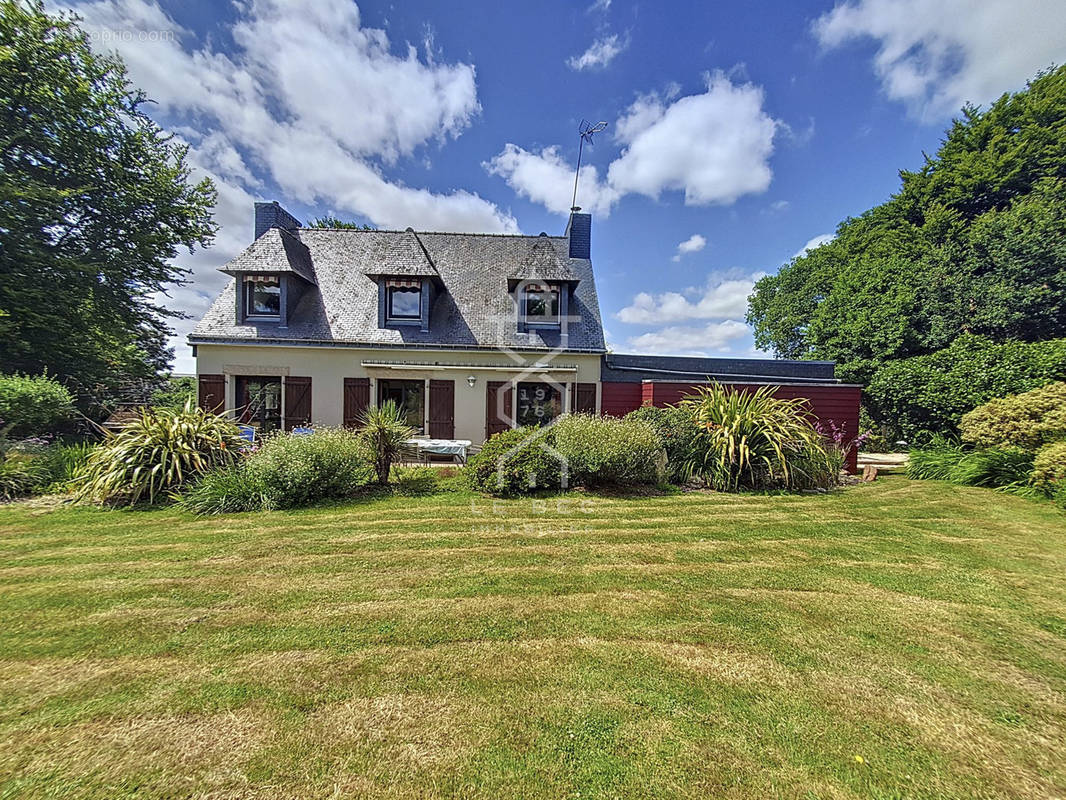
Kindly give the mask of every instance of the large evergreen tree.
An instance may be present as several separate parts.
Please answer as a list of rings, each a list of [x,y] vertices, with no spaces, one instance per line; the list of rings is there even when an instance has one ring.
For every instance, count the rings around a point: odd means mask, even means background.
[[[40,3],[0,2],[0,352],[0,371],[48,372],[59,377],[82,397],[91,397],[129,379],[152,377],[169,362],[167,317],[179,316],[152,303],[151,294],[184,275],[171,261],[180,249],[208,245],[215,231],[211,216],[216,194],[210,181],[191,182],[185,149],[144,114],[145,96],[131,86],[117,57],[95,54],[74,17],[46,15]]]
[[[964,333],[980,334],[994,341],[1033,341],[1066,336],[1066,67],[1039,74],[1023,91],[1002,97],[984,111],[968,106],[949,129],[938,152],[917,172],[901,172],[902,188],[889,201],[841,224],[834,240],[798,258],[756,284],[748,315],[758,345],[790,358],[822,358],[840,361],[843,376],[865,381],[886,361],[939,351]]]

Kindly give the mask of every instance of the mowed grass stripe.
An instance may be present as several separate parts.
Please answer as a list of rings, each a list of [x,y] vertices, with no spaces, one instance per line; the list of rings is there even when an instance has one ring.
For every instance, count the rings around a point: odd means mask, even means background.
[[[991,492],[892,479],[826,496],[728,496],[694,493],[633,499],[570,494],[561,500],[494,501],[466,496],[378,499],[311,510],[200,520],[171,511],[109,512],[0,508],[0,743],[0,796],[497,797],[647,796],[652,797],[1032,797],[1064,794],[1066,753],[1066,518],[1050,507]]]

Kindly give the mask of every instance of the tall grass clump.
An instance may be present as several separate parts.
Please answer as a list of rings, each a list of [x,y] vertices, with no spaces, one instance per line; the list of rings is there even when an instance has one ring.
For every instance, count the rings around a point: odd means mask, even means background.
[[[230,463],[238,457],[239,450],[244,444],[235,425],[224,417],[205,411],[187,403],[181,411],[141,409],[138,416],[116,434],[111,434],[89,454],[84,467],[76,478],[76,499],[82,501],[132,505],[142,501],[153,502],[215,467]]]
[[[839,479],[838,466],[828,453],[822,436],[811,423],[809,404],[803,398],[781,399],[773,397],[773,387],[763,387],[753,392],[733,391],[716,383],[697,389],[696,393],[682,400],[680,406],[691,414],[698,432],[692,451],[682,466],[682,474],[721,491],[779,488],[787,489],[829,487]]]
[[[910,450],[906,466],[906,475],[912,479],[950,481],[954,470],[966,454],[960,443],[936,435],[927,447]]]
[[[179,505],[185,509],[199,515],[209,515],[271,510],[276,506],[267,491],[260,473],[251,466],[250,459],[220,466],[206,473],[178,497]]]

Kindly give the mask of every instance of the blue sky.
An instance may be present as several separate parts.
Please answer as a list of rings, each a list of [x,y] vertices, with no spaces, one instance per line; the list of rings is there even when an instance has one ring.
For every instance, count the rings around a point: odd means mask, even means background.
[[[219,236],[213,249],[178,259],[196,273],[193,284],[173,290],[162,302],[198,317],[226,279],[214,270],[250,242],[253,200],[276,199],[301,219],[328,213],[388,228],[561,233],[566,224],[581,118],[609,123],[585,154],[578,203],[594,213],[593,256],[608,341],[616,351],[749,355],[753,341],[743,321],[746,297],[756,276],[774,271],[809,243],[831,235],[838,222],[886,199],[898,187],[898,169],[917,169],[963,101],[986,104],[1002,92],[1019,89],[1038,69],[1066,61],[1066,3],[1043,0],[854,0],[847,2],[654,3],[611,0],[581,3],[417,2],[386,4],[325,0],[305,5],[277,0],[159,3],[143,0],[97,0],[74,5],[99,48],[119,50],[134,79],[157,102],[152,115],[191,146],[191,162],[220,186]],[[191,322],[178,325],[176,371],[193,371],[184,340]]]

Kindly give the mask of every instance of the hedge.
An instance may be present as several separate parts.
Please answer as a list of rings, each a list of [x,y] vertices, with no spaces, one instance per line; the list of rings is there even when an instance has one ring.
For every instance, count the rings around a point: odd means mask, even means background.
[[[893,429],[893,435],[899,435],[912,442],[921,441],[934,433],[955,434],[963,414],[990,400],[1034,389],[1053,381],[1066,379],[1066,338],[1031,343],[1016,341],[997,344],[983,337],[966,334],[956,339],[948,348],[932,354],[889,362],[876,371],[865,392],[865,400],[873,418]]]

